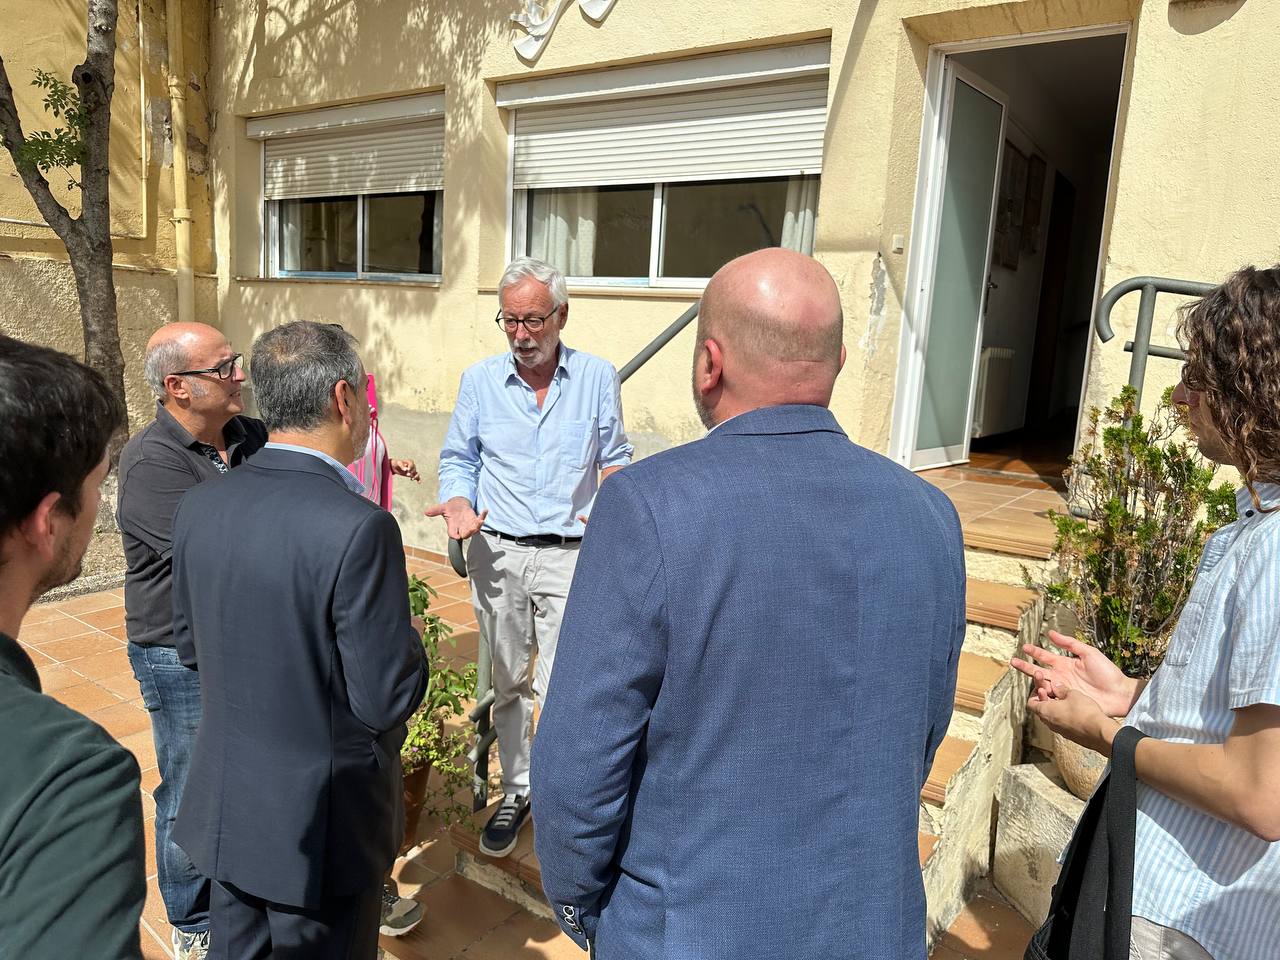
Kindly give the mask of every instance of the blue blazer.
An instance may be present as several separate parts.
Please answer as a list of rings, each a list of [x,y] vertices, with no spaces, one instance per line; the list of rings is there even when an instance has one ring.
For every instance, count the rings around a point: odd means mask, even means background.
[[[828,409],[794,405],[758,409],[727,421],[707,437],[628,466],[602,486],[588,527],[559,636],[556,661],[533,749],[531,797],[544,890],[566,932],[601,960],[840,959],[925,960],[925,905],[917,848],[919,794],[948,724],[965,621],[963,549],[958,515],[944,494],[898,465],[849,441]]]
[[[398,525],[392,515],[348,489],[332,466],[306,453],[265,449],[216,483],[199,484],[183,496],[175,518],[173,566],[174,638],[182,662],[199,670],[203,713],[173,837],[203,874],[267,901],[315,909],[328,898],[376,890],[400,845],[404,827],[400,753],[407,719],[423,699],[428,675],[422,646],[410,620],[405,563]]]

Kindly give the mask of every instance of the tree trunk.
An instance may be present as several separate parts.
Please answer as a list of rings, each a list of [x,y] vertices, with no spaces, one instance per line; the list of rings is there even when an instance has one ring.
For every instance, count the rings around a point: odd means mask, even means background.
[[[85,362],[104,376],[109,387],[121,401],[125,402],[124,360],[120,343],[110,237],[104,241],[85,239],[77,229],[66,240],[78,296],[84,339]],[[114,437],[109,452],[113,466],[126,438],[123,434]]]

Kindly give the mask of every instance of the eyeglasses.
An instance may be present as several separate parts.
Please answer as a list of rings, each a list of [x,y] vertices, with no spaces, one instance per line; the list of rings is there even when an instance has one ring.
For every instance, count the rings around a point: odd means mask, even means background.
[[[183,376],[205,374],[216,374],[220,380],[226,380],[232,378],[235,372],[243,370],[242,354],[237,354],[216,366],[208,368],[173,372],[171,376]]]
[[[543,317],[514,318],[505,316],[500,312],[495,318],[495,322],[508,333],[515,333],[521,323],[529,333],[537,333],[541,331],[546,321],[556,316],[558,312],[558,309]]]

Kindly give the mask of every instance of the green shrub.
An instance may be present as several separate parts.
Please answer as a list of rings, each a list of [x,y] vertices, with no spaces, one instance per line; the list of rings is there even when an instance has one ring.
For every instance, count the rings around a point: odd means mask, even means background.
[[[429,585],[415,576],[410,576],[408,593],[411,613],[423,619],[425,625],[422,640],[429,667],[428,689],[421,705],[408,722],[408,734],[401,751],[402,766],[406,775],[429,766],[437,772],[428,791],[423,811],[439,816],[446,825],[468,813],[470,809],[454,800],[462,789],[470,787],[472,774],[463,756],[469,747],[470,738],[466,731],[446,731],[445,720],[465,714],[464,702],[474,698],[476,682],[476,666],[471,664],[461,671],[455,670],[441,650],[442,641],[456,646],[450,627],[428,609],[437,592]]]
[[[1136,408],[1136,392],[1128,387],[1103,410],[1093,409],[1081,449],[1073,456],[1067,473],[1069,513],[1049,512],[1056,529],[1055,554],[1060,566],[1056,578],[1041,586],[1048,599],[1068,606],[1080,620],[1082,637],[1110,657],[1128,676],[1148,677],[1162,661],[1168,640],[1187,599],[1205,541],[1213,530],[1235,519],[1235,495],[1229,484],[1213,485],[1213,469],[1185,436],[1183,412],[1170,402],[1169,390],[1149,421]]]

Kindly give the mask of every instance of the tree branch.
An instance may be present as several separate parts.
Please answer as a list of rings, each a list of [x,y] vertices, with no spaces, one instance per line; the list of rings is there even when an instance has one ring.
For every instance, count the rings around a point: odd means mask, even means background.
[[[74,229],[74,222],[69,213],[53,196],[47,180],[35,166],[24,161],[21,155],[21,149],[26,139],[17,110],[13,92],[2,57],[0,57],[0,141],[9,153],[18,172],[37,207],[46,222],[65,243]]]
[[[110,105],[114,89],[114,64],[118,7],[118,0],[89,0],[87,11],[87,53],[85,62],[73,69],[72,78],[86,111],[86,127],[84,131],[85,154],[81,165],[82,219],[92,244],[110,244],[109,206],[109,159]]]

